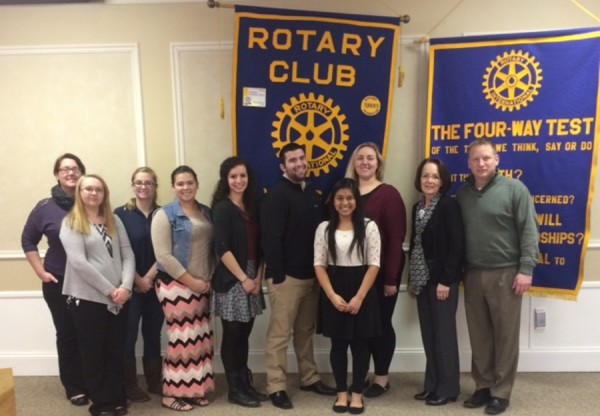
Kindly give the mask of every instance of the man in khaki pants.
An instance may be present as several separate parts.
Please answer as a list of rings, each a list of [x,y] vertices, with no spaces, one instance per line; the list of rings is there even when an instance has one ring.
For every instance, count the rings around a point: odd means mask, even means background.
[[[468,150],[468,165],[472,172],[466,183],[457,193],[456,198],[460,205],[465,229],[466,253],[465,294],[465,309],[472,350],[472,375],[476,385],[474,394],[463,403],[466,408],[485,407],[485,414],[497,415],[504,412],[508,406],[517,372],[522,295],[531,287],[533,269],[537,263],[539,234],[536,214],[529,190],[518,180],[504,177],[498,174],[499,157],[492,142],[484,138],[471,143]]]
[[[313,250],[314,234],[318,225],[323,219],[324,210],[320,195],[313,190],[309,189],[304,181],[308,167],[304,148],[292,142],[282,148],[279,155],[283,178],[268,194],[260,210],[261,230],[261,243],[266,263],[266,280],[271,308],[270,322],[267,332],[266,351],[267,392],[274,406],[283,409],[289,409],[293,407],[287,393],[287,349],[291,337],[297,358],[301,389],[325,395],[336,395],[335,389],[321,382],[314,359],[312,338],[315,330],[319,286],[316,280],[313,265]]]

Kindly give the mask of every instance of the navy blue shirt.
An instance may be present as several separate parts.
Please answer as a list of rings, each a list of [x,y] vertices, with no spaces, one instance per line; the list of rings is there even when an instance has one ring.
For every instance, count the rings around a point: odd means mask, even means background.
[[[151,224],[153,216],[152,214],[147,217],[136,207],[131,210],[126,209],[125,205],[115,209],[114,212],[122,221],[126,229],[131,245],[134,254],[136,266],[136,272],[143,278],[156,261],[151,239]]]

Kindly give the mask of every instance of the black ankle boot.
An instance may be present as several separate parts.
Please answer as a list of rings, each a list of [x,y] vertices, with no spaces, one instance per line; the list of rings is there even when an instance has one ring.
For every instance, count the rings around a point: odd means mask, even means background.
[[[243,386],[248,393],[253,397],[260,401],[266,401],[269,399],[267,395],[261,393],[256,390],[253,385],[253,378],[252,373],[250,369],[248,368],[240,370],[240,379]]]
[[[150,397],[139,387],[137,378],[136,363],[135,359],[133,360],[126,360],[124,364],[124,378],[123,385],[126,395],[128,399],[134,402],[145,402],[150,400]]]
[[[238,404],[245,407],[256,407],[260,406],[260,401],[252,396],[244,387],[241,381],[240,376],[238,371],[234,371],[226,373],[229,388],[228,397],[228,402]]]

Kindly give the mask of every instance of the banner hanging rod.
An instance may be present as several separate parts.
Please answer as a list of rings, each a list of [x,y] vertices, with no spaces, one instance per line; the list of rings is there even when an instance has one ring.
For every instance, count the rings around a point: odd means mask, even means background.
[[[223,3],[213,0],[208,0],[207,2],[207,6],[210,8],[226,8],[231,9],[235,8],[235,4]]]
[[[212,0],[207,0],[207,6],[210,8],[224,8],[231,9],[235,8],[235,4],[226,3],[222,3],[218,1]],[[410,16],[408,15],[401,15],[403,16],[399,16],[400,20],[400,22],[405,24],[410,22]]]

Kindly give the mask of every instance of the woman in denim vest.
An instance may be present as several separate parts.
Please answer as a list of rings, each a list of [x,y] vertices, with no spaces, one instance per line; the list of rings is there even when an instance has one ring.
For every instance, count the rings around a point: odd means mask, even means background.
[[[156,283],[157,296],[162,305],[167,324],[168,343],[163,370],[163,394],[162,405],[175,411],[189,411],[195,406],[205,406],[209,404],[206,395],[214,390],[214,384],[212,363],[213,349],[213,335],[210,323],[210,302],[211,278],[214,267],[213,242],[213,227],[209,208],[195,200],[198,185],[197,174],[189,166],[180,166],[171,173],[171,181],[176,199],[156,212],[151,228],[152,240],[157,262],[158,273]]]

